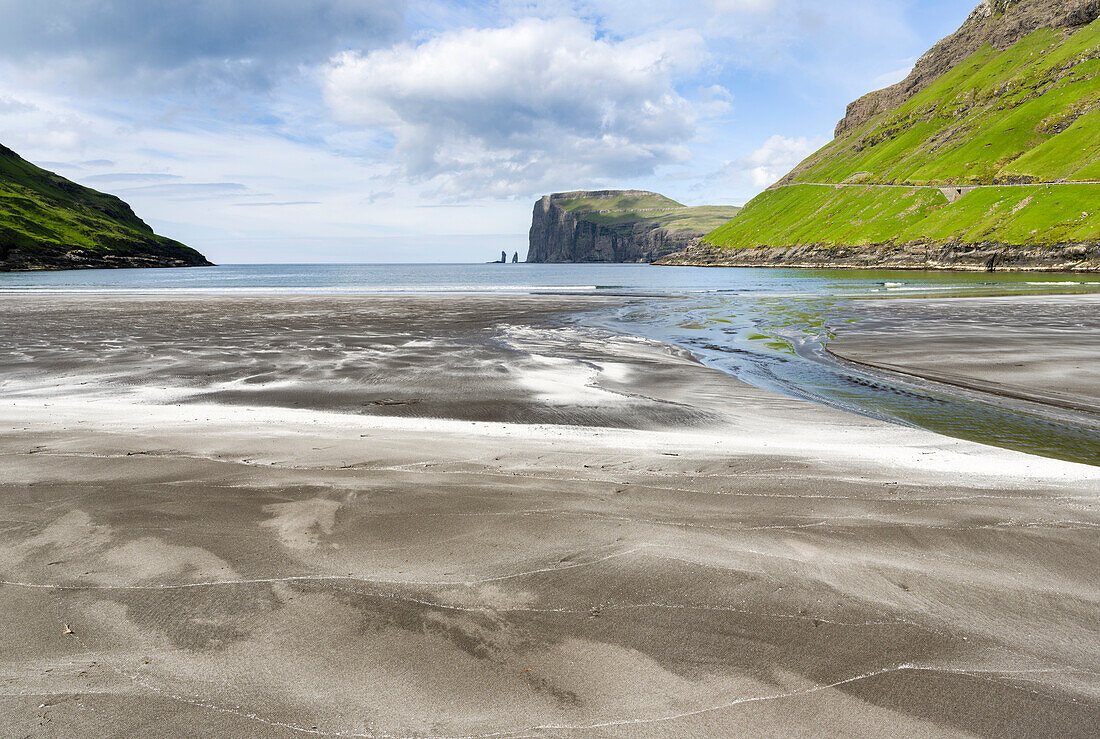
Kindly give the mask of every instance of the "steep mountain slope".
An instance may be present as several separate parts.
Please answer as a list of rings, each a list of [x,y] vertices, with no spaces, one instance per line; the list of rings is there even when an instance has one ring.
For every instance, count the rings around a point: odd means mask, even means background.
[[[646,191],[629,190],[560,193],[543,197],[534,206],[527,262],[647,262],[685,248],[694,240],[732,218],[740,209],[730,206],[706,206],[690,208],[659,194]]]
[[[210,265],[199,252],[173,240],[157,235],[119,198],[81,186],[24,160],[11,150],[0,145],[0,271],[102,267],[164,267]]]
[[[905,82],[853,102],[830,143],[745,207],[738,217],[707,235],[700,246],[667,261],[679,263],[711,263],[1037,269],[1100,269],[1100,20],[1100,0],[994,0],[980,5],[957,33],[943,41],[921,59]]]

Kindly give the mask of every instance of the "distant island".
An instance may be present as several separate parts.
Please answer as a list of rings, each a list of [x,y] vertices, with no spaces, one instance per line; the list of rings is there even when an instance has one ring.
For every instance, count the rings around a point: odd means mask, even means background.
[[[651,262],[661,257],[684,249],[692,242],[735,216],[740,209],[733,206],[689,207],[657,193],[637,190],[567,192],[544,196],[535,204],[529,238],[529,249],[526,262],[532,263],[611,262]]]
[[[977,7],[960,29],[924,55],[904,81],[851,103],[831,142],[746,206],[741,214],[683,251],[663,258],[661,264],[689,265],[1066,270],[1100,270],[1100,11],[1096,0],[988,0]]]
[[[92,268],[209,266],[210,262],[199,252],[176,241],[156,234],[119,198],[84,187],[26,161],[13,151],[0,144],[0,271],[50,270]]]

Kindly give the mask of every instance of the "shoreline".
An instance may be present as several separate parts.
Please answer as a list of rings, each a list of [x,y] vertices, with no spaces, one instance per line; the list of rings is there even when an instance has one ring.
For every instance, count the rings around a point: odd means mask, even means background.
[[[709,245],[697,240],[684,251],[669,255],[653,262],[658,266],[735,267],[757,267],[807,269],[874,269],[977,272],[1059,272],[1084,274],[1100,272],[1100,243],[1071,243],[1048,246],[1023,247],[996,243],[970,244],[930,244],[919,242],[904,244],[874,244],[862,246],[827,246],[818,244],[769,247],[724,247]]]
[[[1059,267],[997,267],[994,271],[980,265],[968,266],[927,264],[923,265],[911,265],[899,263],[886,263],[870,265],[860,264],[824,262],[794,263],[779,262],[771,263],[720,263],[685,261],[666,261],[667,257],[649,264],[656,266],[668,266],[714,268],[796,269],[813,270],[882,271],[972,272],[985,273],[1042,273],[1076,275],[1100,273],[1100,266],[1076,269]]]
[[[5,264],[0,264],[0,273],[26,273],[72,271],[82,271],[104,269],[112,270],[119,269],[177,269],[201,267],[210,267],[219,266],[213,263],[197,264],[167,264],[163,263],[145,264],[130,264],[126,263],[120,264],[113,261],[103,263],[79,265],[64,265],[48,264],[14,268]]]

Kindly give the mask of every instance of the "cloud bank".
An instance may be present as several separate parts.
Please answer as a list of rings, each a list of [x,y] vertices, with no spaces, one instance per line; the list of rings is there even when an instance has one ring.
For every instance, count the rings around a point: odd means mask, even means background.
[[[54,81],[79,81],[81,86],[124,93],[126,88],[202,90],[211,85],[228,88],[265,88],[300,65],[318,64],[346,46],[368,47],[396,40],[404,32],[404,3],[385,0],[96,0],[50,0],[46,1],[0,0],[0,59],[17,64],[23,72]]]
[[[706,178],[732,185],[746,185],[754,191],[759,191],[773,184],[807,157],[826,143],[826,138],[787,137],[773,134],[761,146],[743,158],[727,162],[716,172]]]
[[[822,139],[810,140],[804,137],[788,138],[778,135],[773,135],[764,144],[739,163],[751,179],[753,186],[757,188],[764,188],[773,184],[808,156],[819,148],[826,142]]]
[[[380,246],[372,259],[407,260],[404,244],[438,242],[437,259],[482,258],[486,247],[477,237],[524,239],[529,212],[515,200],[565,188],[634,187],[660,191],[685,202],[743,203],[824,141],[850,100],[897,77],[914,57],[964,19],[971,4],[947,0],[382,0],[0,0],[0,142],[40,164],[91,185],[124,195],[147,220],[223,262],[270,260],[274,243],[310,245],[310,259],[362,260],[353,247],[362,238]],[[466,235],[468,252],[455,251],[455,234]]]
[[[394,136],[400,168],[413,180],[435,180],[443,192],[506,195],[533,192],[560,182],[635,177],[650,174],[660,165],[682,161],[696,125],[696,110],[676,89],[677,78],[698,68],[705,59],[699,36],[689,31],[655,34],[625,40],[597,39],[595,29],[576,18],[526,19],[504,28],[458,30],[442,33],[417,45],[408,44],[364,53],[347,52],[334,59],[324,72],[325,98],[335,118],[343,124],[384,128]]]

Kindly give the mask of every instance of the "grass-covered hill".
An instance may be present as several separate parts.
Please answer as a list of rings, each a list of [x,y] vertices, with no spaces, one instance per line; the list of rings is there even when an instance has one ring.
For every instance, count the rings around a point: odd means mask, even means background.
[[[557,193],[549,197],[563,209],[573,213],[588,214],[613,211],[646,211],[658,209],[683,209],[684,205],[663,195],[653,192],[637,190],[627,190],[619,191],[611,190],[609,191],[580,191]]]
[[[208,261],[199,252],[173,240],[157,235],[119,198],[84,187],[26,161],[6,147],[0,146],[0,271],[105,267],[161,267],[209,265]]]
[[[730,261],[867,265],[1100,269],[1100,20],[1100,3],[1095,0],[994,0],[982,4],[959,30],[922,58],[907,81],[854,102],[831,143],[808,158],[775,186],[751,201],[735,219],[707,234],[696,258],[714,262]]]
[[[589,222],[602,225],[630,224],[643,222],[675,231],[687,231],[705,233],[725,223],[741,210],[735,206],[703,206],[689,207],[660,194],[643,191],[607,191],[608,194],[593,192],[564,193],[551,196],[557,206]]]

